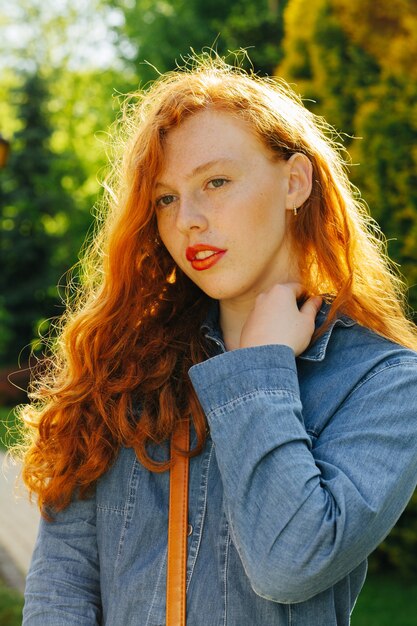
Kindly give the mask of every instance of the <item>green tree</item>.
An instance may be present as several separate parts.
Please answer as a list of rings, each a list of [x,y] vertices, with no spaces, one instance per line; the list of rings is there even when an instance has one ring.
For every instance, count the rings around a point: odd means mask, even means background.
[[[0,362],[15,366],[20,349],[36,338],[39,321],[59,314],[62,310],[56,285],[67,269],[73,265],[92,220],[91,211],[98,197],[109,140],[106,130],[115,117],[113,92],[127,92],[136,81],[117,58],[109,22],[120,22],[120,16],[100,0],[94,0],[86,6],[84,0],[75,0],[71,3],[55,3],[51,0],[16,0],[6,11],[0,8],[0,22],[4,36],[0,39],[0,85],[4,97],[0,103],[1,130],[12,142],[12,153],[7,168],[0,173],[1,222],[0,331]],[[6,66],[15,68],[12,73]]]
[[[348,36],[350,40],[373,57],[380,67],[383,75],[406,75],[410,82],[417,80],[417,65],[415,61],[417,54],[417,6],[414,0],[385,0],[377,2],[373,0],[332,0],[332,7],[337,16],[344,31]]]
[[[261,74],[272,75],[282,58],[283,54],[281,43],[284,33],[283,15],[287,0],[271,0],[261,3],[250,0],[242,0],[230,4],[230,12],[223,21],[213,17],[213,26],[218,30],[223,52],[237,50],[241,48],[247,48],[251,62],[255,70]]]
[[[74,211],[73,200],[62,187],[61,181],[62,177],[61,164],[50,148],[52,130],[48,121],[46,109],[48,101],[47,87],[39,74],[29,74],[25,78],[21,88],[14,93],[18,101],[17,108],[21,126],[14,136],[13,148],[8,165],[1,178],[1,224],[0,265],[2,269],[0,275],[1,311],[1,335],[6,338],[0,358],[3,364],[16,363],[19,351],[32,341],[34,334],[35,321],[57,315],[60,311],[56,290],[51,286],[56,285],[65,268],[60,250],[68,216]]]
[[[358,110],[355,120],[355,134],[363,138],[352,152],[354,159],[360,162],[361,166],[355,170],[355,181],[361,189],[371,208],[372,215],[377,219],[388,239],[388,248],[390,255],[398,264],[409,285],[409,301],[412,309],[417,310],[417,119],[417,86],[401,75],[387,77],[368,91],[368,100]]]
[[[306,101],[307,106],[314,112],[324,116],[338,129],[349,135],[354,133],[356,111],[365,99],[368,87],[378,83],[380,75],[380,69],[375,59],[363,49],[355,44],[343,29],[338,15],[335,11],[330,0],[292,0],[288,6],[285,15],[284,59],[277,69],[278,73],[292,82],[296,83],[297,90],[301,92]],[[298,28],[301,22],[304,28]]]
[[[417,209],[416,186],[417,158],[415,147],[417,140],[417,84],[414,78],[415,68],[404,50],[404,44],[413,51],[417,32],[417,15],[412,0],[383,1],[376,4],[367,0],[291,0],[285,14],[284,60],[278,68],[278,73],[297,85],[307,104],[314,112],[324,116],[339,130],[352,158],[351,179],[360,188],[373,216],[379,223],[388,240],[388,252],[398,265],[410,285],[409,300],[413,309],[417,309],[417,290],[414,286],[417,279]],[[302,20],[303,28],[298,28]]]
[[[281,57],[281,41],[283,34],[283,10],[288,0],[265,0],[255,3],[251,0],[232,0],[226,3],[221,0],[208,0],[204,3],[199,0],[161,0],[157,2],[150,0],[139,0],[134,3],[124,0],[114,0],[109,4],[123,11],[125,18],[124,25],[118,29],[121,53],[135,66],[137,74],[143,82],[156,78],[157,71],[162,72],[175,68],[176,62],[182,64],[181,58],[189,55],[192,48],[198,53],[203,49],[212,47],[222,54],[242,48],[249,48],[249,54],[256,70],[262,73],[272,74],[274,69]],[[145,61],[152,65],[156,70],[145,63]]]

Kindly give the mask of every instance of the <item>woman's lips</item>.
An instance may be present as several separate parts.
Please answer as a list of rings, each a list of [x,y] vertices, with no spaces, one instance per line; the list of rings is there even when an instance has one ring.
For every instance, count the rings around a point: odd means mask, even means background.
[[[197,244],[197,245],[188,247],[186,250],[186,258],[190,263],[194,270],[201,271],[211,268],[215,264],[223,257],[227,250],[218,248],[207,244]]]

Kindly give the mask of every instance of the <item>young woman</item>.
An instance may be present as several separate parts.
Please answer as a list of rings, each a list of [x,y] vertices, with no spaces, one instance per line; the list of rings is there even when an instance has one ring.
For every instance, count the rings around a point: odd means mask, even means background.
[[[233,69],[218,60],[202,60],[189,71],[178,71],[158,79],[124,120],[128,134],[109,199],[109,212],[87,257],[81,296],[66,315],[49,373],[40,380],[33,394],[37,402],[24,410],[24,417],[35,435],[26,453],[24,475],[44,514],[27,582],[24,625],[66,625],[155,626],[165,624],[165,603],[170,440],[180,420],[191,419],[191,445],[188,522],[187,624],[195,626],[323,626],[346,625],[365,577],[367,557],[395,524],[417,482],[417,333],[403,313],[398,281],[389,270],[363,209],[347,179],[342,158],[323,121],[308,112],[287,86]]]

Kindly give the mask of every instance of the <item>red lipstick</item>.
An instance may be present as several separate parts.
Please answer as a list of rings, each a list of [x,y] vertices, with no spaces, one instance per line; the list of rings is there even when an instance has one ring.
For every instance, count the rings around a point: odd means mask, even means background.
[[[210,268],[218,262],[223,257],[227,250],[218,248],[207,244],[198,244],[186,248],[186,257],[196,271],[202,271]]]

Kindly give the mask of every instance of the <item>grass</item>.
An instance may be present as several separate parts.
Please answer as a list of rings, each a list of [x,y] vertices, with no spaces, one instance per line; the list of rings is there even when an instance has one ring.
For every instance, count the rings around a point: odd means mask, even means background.
[[[22,620],[23,596],[18,592],[7,587],[0,578],[0,622],[1,626],[21,626]]]
[[[417,583],[404,581],[394,575],[389,576],[369,575],[352,614],[351,626],[416,626],[417,622],[416,596],[417,592]]]

